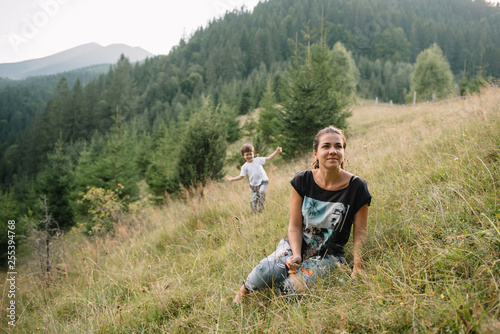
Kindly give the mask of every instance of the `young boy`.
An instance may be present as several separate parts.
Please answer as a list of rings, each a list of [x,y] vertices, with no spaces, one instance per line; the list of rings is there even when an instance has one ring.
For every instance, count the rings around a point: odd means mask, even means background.
[[[282,152],[282,148],[279,145],[274,152],[267,157],[260,157],[254,158],[254,147],[250,144],[244,144],[241,149],[241,154],[246,161],[242,168],[239,176],[235,177],[226,176],[227,181],[237,181],[243,179],[247,174],[249,178],[251,191],[251,212],[253,213],[262,211],[264,208],[265,195],[269,181],[266,173],[262,165],[266,162],[272,160],[278,153]]]

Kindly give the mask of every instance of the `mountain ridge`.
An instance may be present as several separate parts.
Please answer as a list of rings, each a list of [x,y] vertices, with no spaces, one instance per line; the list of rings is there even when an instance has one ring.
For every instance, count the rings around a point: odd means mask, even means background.
[[[155,55],[139,47],[132,47],[125,44],[112,44],[107,46],[103,46],[95,42],[91,42],[44,57],[12,63],[6,63],[0,64],[0,77],[4,77],[14,79],[22,79],[32,76],[49,75],[94,65],[107,64],[112,64],[116,62],[123,53],[131,62],[141,61]]]

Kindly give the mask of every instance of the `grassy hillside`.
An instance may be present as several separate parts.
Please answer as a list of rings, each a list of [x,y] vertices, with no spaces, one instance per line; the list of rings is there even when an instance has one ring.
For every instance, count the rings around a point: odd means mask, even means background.
[[[286,235],[290,190],[289,181],[297,171],[309,168],[312,155],[290,164],[267,166],[270,183],[265,213],[250,216],[248,182],[209,184],[200,194],[187,194],[184,202],[173,202],[162,208],[148,206],[145,198],[121,219],[112,236],[84,237],[76,230],[55,241],[51,246],[54,269],[49,280],[41,278],[37,255],[24,255],[17,261],[17,327],[7,326],[6,285],[1,308],[1,329],[18,333],[217,333],[238,332],[269,333],[398,333],[407,332],[430,333],[500,332],[500,260],[500,88],[488,88],[479,96],[437,104],[423,104],[416,106],[355,108],[348,131],[347,170],[363,177],[368,183],[373,199],[369,217],[369,236],[365,249],[367,279],[349,279],[351,256],[347,257],[348,264],[313,288],[299,302],[286,302],[270,291],[257,294],[241,306],[234,306],[231,301],[244,278],[263,256],[272,252],[280,239]]]

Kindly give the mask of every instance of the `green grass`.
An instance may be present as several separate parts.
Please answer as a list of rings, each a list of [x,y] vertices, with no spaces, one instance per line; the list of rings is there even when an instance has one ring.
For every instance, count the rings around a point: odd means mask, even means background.
[[[494,333],[500,331],[500,222],[500,89],[489,88],[477,96],[441,104],[421,104],[416,106],[372,107],[355,108],[348,133],[347,170],[363,177],[368,183],[373,199],[369,215],[369,236],[364,248],[367,276],[365,280],[350,280],[350,242],[348,246],[347,265],[318,283],[299,301],[287,302],[270,290],[257,293],[239,307],[231,302],[242,281],[262,257],[272,252],[280,239],[286,235],[290,193],[289,181],[297,171],[309,168],[312,155],[290,164],[268,165],[266,169],[271,180],[265,212],[250,216],[249,202],[250,196],[247,182],[208,184],[201,194],[186,194],[187,200],[171,202],[164,207],[151,207],[141,202],[112,235],[95,238],[83,237],[76,231],[54,242],[53,260],[56,267],[49,282],[39,279],[36,256],[19,259],[17,289],[17,326],[12,329],[6,323],[6,295],[1,310],[2,330],[23,333],[226,333],[234,332],[255,333]]]

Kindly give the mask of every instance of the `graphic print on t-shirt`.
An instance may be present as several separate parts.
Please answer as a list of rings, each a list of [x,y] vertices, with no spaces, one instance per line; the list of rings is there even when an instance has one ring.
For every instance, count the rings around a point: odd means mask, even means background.
[[[342,230],[350,206],[339,202],[324,202],[305,196],[303,202],[302,209],[302,213],[304,220],[303,233],[305,241],[314,248],[318,250],[332,236]]]

